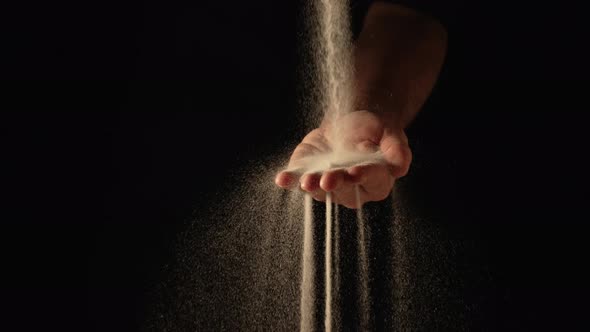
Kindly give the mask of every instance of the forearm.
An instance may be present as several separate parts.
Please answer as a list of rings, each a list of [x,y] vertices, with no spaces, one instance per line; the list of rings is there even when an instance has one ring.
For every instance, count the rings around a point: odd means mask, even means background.
[[[382,113],[392,125],[402,129],[407,127],[419,111],[430,93],[434,85],[445,57],[447,38],[445,29],[435,20],[407,8],[391,4],[376,2],[369,9],[363,28],[355,44],[354,54],[355,64],[355,109]]]

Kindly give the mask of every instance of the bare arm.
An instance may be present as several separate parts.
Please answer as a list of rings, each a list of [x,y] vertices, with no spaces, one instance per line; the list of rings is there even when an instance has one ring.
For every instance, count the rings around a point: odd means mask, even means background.
[[[363,29],[355,44],[355,73],[356,109],[390,113],[385,119],[391,120],[391,125],[402,129],[407,127],[419,111],[432,89],[442,66],[446,52],[447,38],[446,30],[434,19],[410,9],[397,5],[376,1],[370,8],[365,19]]]

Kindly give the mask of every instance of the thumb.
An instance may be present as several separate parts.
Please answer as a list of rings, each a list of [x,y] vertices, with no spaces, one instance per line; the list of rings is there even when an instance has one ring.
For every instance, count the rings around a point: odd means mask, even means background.
[[[384,158],[390,166],[391,171],[391,175],[395,178],[403,177],[408,173],[412,159],[412,153],[407,143],[407,139],[402,139],[393,135],[385,135],[380,142],[380,147],[383,154]]]

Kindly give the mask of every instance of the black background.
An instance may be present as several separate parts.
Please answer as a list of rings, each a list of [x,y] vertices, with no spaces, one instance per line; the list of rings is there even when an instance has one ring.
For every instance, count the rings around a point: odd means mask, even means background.
[[[302,15],[299,2],[253,1],[173,1],[169,2],[139,1],[120,3],[70,4],[24,4],[6,10],[5,111],[1,116],[9,209],[17,212],[4,221],[5,300],[8,316],[24,330],[36,325],[102,331],[134,331],[141,323],[146,302],[145,293],[162,277],[162,268],[172,259],[175,236],[189,225],[193,211],[214,198],[206,194],[223,185],[231,172],[247,162],[280,149],[299,135],[293,128],[299,119]],[[481,244],[476,253],[467,253],[459,264],[468,272],[487,270],[495,286],[466,285],[468,301],[484,303],[474,326],[494,330],[568,330],[584,326],[587,286],[583,272],[586,260],[585,170],[581,163],[587,152],[585,133],[587,58],[583,48],[587,35],[581,9],[563,4],[508,4],[463,5],[449,28],[449,55],[436,90],[409,132],[416,156],[417,193],[429,204],[457,208],[463,217],[446,221],[452,231]]]

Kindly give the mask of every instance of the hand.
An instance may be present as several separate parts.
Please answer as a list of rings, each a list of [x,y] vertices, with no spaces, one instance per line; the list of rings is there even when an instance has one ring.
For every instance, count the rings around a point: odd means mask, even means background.
[[[316,200],[325,201],[326,193],[330,192],[335,203],[351,208],[359,208],[366,202],[384,200],[392,190],[395,180],[407,174],[412,156],[404,130],[395,126],[393,113],[374,113],[366,111],[357,111],[346,114],[332,123],[324,121],[320,127],[310,132],[294,150],[287,170],[279,173],[275,181],[278,186],[287,189],[300,188],[308,193]],[[329,158],[334,158],[343,153],[355,155],[366,154],[367,158],[377,155],[383,156],[378,161],[349,165],[343,167],[314,170],[314,161]],[[355,185],[359,185],[360,207],[357,202],[355,189]],[[338,128],[338,135],[336,135],[334,128]]]

